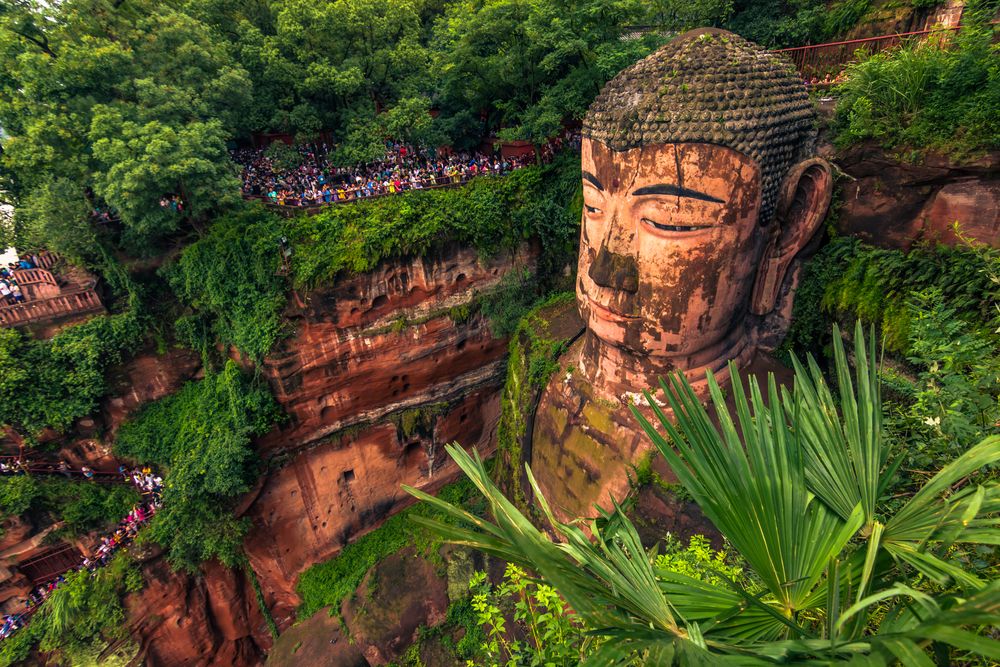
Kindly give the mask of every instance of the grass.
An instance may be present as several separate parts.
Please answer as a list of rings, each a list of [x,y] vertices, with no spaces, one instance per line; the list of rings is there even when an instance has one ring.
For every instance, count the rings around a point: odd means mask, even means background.
[[[331,606],[331,615],[337,612],[342,601],[353,593],[369,569],[385,558],[405,547],[413,545],[425,553],[434,552],[441,542],[415,529],[410,519],[415,515],[426,516],[444,520],[445,517],[425,504],[419,504],[410,507],[389,518],[378,528],[345,546],[339,554],[329,560],[312,566],[301,575],[296,588],[303,601],[298,610],[299,621],[308,618],[324,607]],[[464,476],[460,481],[447,485],[437,495],[451,503],[465,505],[471,512],[484,511],[483,499],[475,494],[473,484]]]

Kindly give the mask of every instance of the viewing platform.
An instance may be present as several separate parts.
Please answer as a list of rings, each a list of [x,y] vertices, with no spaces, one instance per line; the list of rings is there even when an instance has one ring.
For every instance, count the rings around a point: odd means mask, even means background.
[[[37,258],[37,268],[12,270],[11,277],[23,293],[24,301],[11,304],[6,298],[0,304],[0,327],[30,326],[38,324],[49,325],[63,324],[106,311],[96,290],[97,279],[82,269],[65,265],[58,256],[52,253],[42,253]]]

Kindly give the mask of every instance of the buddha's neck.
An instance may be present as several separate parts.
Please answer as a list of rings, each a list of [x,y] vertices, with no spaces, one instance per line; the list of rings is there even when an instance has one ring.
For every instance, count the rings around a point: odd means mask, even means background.
[[[705,348],[684,356],[663,356],[639,355],[604,342],[589,330],[585,334],[579,360],[580,372],[601,398],[619,401],[628,394],[635,395],[647,389],[659,389],[659,378],[682,371],[700,397],[707,395],[706,371],[711,370],[722,384],[728,381],[727,363],[734,360],[739,368],[745,368],[753,354],[754,348],[751,338],[745,328],[737,327],[723,339]]]

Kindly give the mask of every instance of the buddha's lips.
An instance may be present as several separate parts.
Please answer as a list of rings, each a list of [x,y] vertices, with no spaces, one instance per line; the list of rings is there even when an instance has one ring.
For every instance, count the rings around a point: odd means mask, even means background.
[[[633,322],[639,319],[639,317],[624,315],[611,310],[605,306],[601,305],[588,295],[587,298],[589,303],[599,318],[616,323],[626,323]]]

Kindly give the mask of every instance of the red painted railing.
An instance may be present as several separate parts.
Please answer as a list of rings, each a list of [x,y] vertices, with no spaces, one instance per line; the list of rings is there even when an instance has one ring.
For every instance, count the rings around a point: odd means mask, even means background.
[[[24,561],[18,565],[18,569],[28,578],[32,581],[33,586],[46,584],[79,565],[82,555],[79,549],[71,545],[64,545],[50,550],[30,559]]]
[[[18,269],[14,271],[14,277],[19,286],[34,285],[39,284],[50,285],[58,287],[58,282],[52,273],[46,269],[38,268],[33,269]]]
[[[783,49],[775,51],[789,59],[805,80],[814,83],[832,83],[847,65],[858,61],[873,54],[892,49],[911,41],[924,39],[933,34],[943,34],[960,29],[958,25],[932,29],[851,40]]]
[[[48,251],[44,251],[37,256],[37,267],[44,269],[51,269],[54,264],[60,259],[60,255]]]
[[[79,292],[60,295],[49,298],[25,302],[11,306],[0,308],[0,326],[11,326],[26,323],[32,321],[41,321],[71,314],[81,314],[101,311],[104,307],[95,291],[91,290],[86,290]]]

